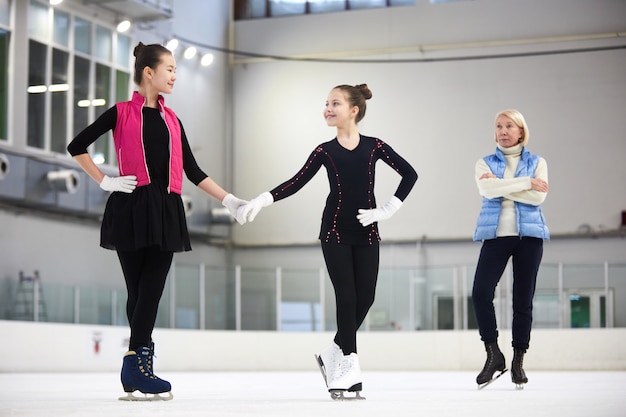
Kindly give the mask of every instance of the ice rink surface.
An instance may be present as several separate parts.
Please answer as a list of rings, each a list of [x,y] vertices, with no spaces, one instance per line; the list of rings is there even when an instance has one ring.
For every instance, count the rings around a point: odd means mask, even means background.
[[[535,372],[527,370],[529,381],[524,390],[516,390],[508,372],[484,390],[478,390],[474,382],[475,374],[467,372],[363,372],[364,401],[332,401],[318,372],[242,372],[156,373],[172,383],[174,400],[165,402],[127,402],[116,399],[124,394],[117,373],[33,373],[0,374],[0,416],[65,417],[215,416],[296,417],[319,416],[393,417],[402,416],[455,417],[492,416],[515,417],[626,417],[626,372]]]

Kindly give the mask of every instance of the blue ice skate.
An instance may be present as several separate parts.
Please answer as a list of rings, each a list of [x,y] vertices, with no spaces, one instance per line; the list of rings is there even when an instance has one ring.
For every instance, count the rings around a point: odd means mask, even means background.
[[[123,388],[127,395],[119,398],[119,400],[132,401],[148,401],[163,400],[165,401],[173,399],[170,383],[155,376],[152,370],[152,364],[153,350],[149,347],[142,347],[134,351],[128,351],[123,358],[123,365],[121,373],[121,380]],[[134,390],[146,394],[142,397],[133,395]],[[167,394],[161,397],[162,392]]]

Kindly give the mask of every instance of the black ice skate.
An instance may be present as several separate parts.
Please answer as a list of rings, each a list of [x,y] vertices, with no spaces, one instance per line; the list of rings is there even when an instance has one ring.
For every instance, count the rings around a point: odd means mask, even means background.
[[[127,395],[119,398],[119,400],[130,401],[157,401],[161,400],[165,401],[173,399],[170,383],[155,376],[152,370],[152,358],[153,356],[151,347],[142,347],[134,351],[130,351],[125,354],[121,374],[121,380],[123,388]],[[134,391],[139,391],[145,395],[142,397],[133,395]],[[167,395],[161,396],[164,392]]]
[[[478,385],[478,389],[482,389],[489,385],[507,371],[505,364],[505,359],[496,342],[485,344],[487,354],[487,358],[484,367],[477,377],[476,381]],[[499,371],[499,373],[494,378],[493,374]]]
[[[528,383],[528,379],[523,368],[523,361],[524,355],[526,351],[519,349],[514,349],[514,357],[512,362],[511,373],[512,382],[516,385],[516,389],[520,390],[524,388],[524,384]]]

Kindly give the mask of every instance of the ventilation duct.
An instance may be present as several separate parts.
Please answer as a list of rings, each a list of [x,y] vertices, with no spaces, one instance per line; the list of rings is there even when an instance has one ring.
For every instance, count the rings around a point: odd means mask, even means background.
[[[10,166],[8,158],[4,154],[0,154],[0,180],[3,180],[9,172]]]
[[[73,194],[77,191],[79,183],[79,174],[76,170],[70,169],[62,169],[64,170],[49,171],[47,174],[47,178],[48,182],[52,188],[56,191],[61,192],[65,192]]]

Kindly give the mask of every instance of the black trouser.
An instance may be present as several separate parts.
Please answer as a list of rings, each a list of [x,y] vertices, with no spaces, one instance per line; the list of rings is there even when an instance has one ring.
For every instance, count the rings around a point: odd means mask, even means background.
[[[152,332],[155,324],[159,302],[162,295],[166,279],[173,257],[173,252],[163,252],[157,247],[150,247],[132,251],[117,251],[125,279],[128,295],[126,309],[130,330],[129,350],[135,350],[140,347],[150,345]]]
[[[514,348],[526,350],[529,346],[532,318],[533,300],[536,284],[536,279],[543,252],[543,240],[538,238],[512,236],[485,240],[481,249],[473,285],[472,299],[482,342],[488,343],[495,342],[498,336],[495,312],[493,301],[496,287],[506,267],[508,261],[512,256],[513,276],[513,305],[512,344]]]
[[[337,322],[337,332],[334,339],[336,344],[341,347],[344,355],[357,352],[356,341],[356,333],[366,316],[374,301],[379,264],[379,245],[351,245],[331,243],[322,243],[321,245],[328,272],[335,291]]]

